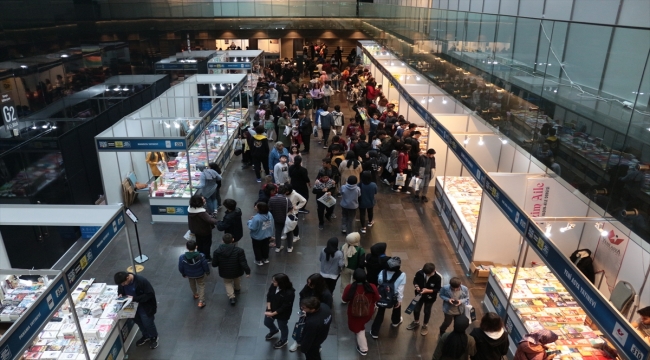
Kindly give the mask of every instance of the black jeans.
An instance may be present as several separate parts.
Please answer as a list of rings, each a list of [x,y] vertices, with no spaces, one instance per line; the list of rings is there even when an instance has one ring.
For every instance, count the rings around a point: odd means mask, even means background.
[[[312,133],[309,133],[307,136],[304,132],[302,135],[302,139],[304,147],[304,152],[309,152],[310,150],[310,142]]]
[[[446,314],[445,312],[444,316],[444,320],[440,327],[440,335],[444,334],[447,328],[451,325],[452,321],[455,321],[455,318],[459,316],[465,316],[464,314],[454,315]]]
[[[420,315],[422,308],[424,308],[424,317],[423,324],[427,325],[430,319],[432,307],[435,301],[435,300],[430,302],[425,300],[423,296],[418,302],[415,307],[414,312],[414,319],[415,321],[419,321]]]
[[[275,239],[276,247],[278,248],[282,245],[282,241],[281,237],[283,234],[285,223],[282,223],[274,222],[275,228]],[[293,233],[294,232],[290,231],[286,234],[286,240],[285,240],[287,245],[286,248],[292,248],[293,246]]]
[[[299,236],[299,225],[297,224],[292,233],[293,233],[294,238],[298,236]]]
[[[261,169],[263,166],[266,175],[270,174],[268,162],[268,156],[266,157],[253,156],[252,159],[253,164],[255,173],[257,179],[261,179]]]
[[[364,228],[367,226],[366,219],[366,211],[368,215],[368,222],[372,222],[374,215],[374,207],[370,207],[372,208],[359,208],[360,212],[360,215],[361,227]]]
[[[308,360],[321,360],[320,349],[320,345],[317,345],[313,344],[305,353],[305,359]]]
[[[324,129],[326,128],[321,128],[322,132],[323,146],[327,146],[327,145],[329,138],[331,129],[330,128]]]
[[[324,278],[326,284],[328,289],[329,289],[331,294],[333,294],[336,288],[337,280],[338,282],[338,276],[336,279]],[[341,296],[343,295],[342,293]]]
[[[323,226],[324,222],[324,214],[329,219],[331,216],[333,212],[335,206],[328,207],[321,202],[316,200],[317,204],[317,210],[319,222],[319,226]]]
[[[203,253],[208,260],[211,259],[212,255],[210,251],[211,250],[212,240],[212,235],[210,232],[210,234],[206,236],[202,236],[196,235],[197,249],[200,253]]]
[[[259,240],[257,239],[252,239],[252,244],[254,253],[255,261],[262,261],[268,259],[269,255],[269,238]]]
[[[386,308],[378,307],[377,313],[371,327],[371,334],[378,335],[380,329],[384,319]],[[400,307],[392,308],[391,319],[391,324],[396,324],[400,322],[401,318],[401,304]]]

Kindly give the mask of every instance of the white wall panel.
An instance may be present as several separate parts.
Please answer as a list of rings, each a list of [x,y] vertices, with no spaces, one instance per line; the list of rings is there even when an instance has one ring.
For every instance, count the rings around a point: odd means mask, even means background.
[[[644,0],[627,0],[623,2],[618,24],[625,26],[630,26],[643,27],[647,28],[650,23],[650,1]]]

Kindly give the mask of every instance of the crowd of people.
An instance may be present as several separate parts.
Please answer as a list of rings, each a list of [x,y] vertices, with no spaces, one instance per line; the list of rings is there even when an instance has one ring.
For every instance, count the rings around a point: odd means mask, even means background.
[[[326,45],[308,45],[302,58],[274,62],[264,69],[255,94],[257,107],[251,126],[241,127],[243,169],[252,167],[260,188],[253,215],[245,222],[235,199],[223,199],[224,215],[219,221],[221,169],[210,163],[201,176],[201,192],[190,199],[188,221],[189,230],[186,252],[179,257],[178,266],[180,274],[189,280],[191,290],[199,308],[206,307],[205,278],[217,267],[231,305],[235,307],[241,287],[241,278],[251,273],[245,253],[239,244],[244,235],[244,226],[248,226],[256,267],[270,263],[270,251],[292,253],[301,236],[299,214],[310,214],[306,207],[312,193],[316,196],[318,225],[320,231],[340,215],[340,230],[344,239],[342,245],[338,237],[331,237],[319,252],[320,271],[309,276],[298,294],[300,313],[296,316],[292,309],[296,300],[296,288],[287,273],[274,274],[266,296],[266,307],[259,310],[269,331],[265,338],[277,349],[288,346],[290,334],[294,340],[288,350],[303,352],[308,360],[318,360],[333,320],[334,296],[338,283],[341,306],[346,308],[348,328],[356,336],[356,351],[363,356],[368,355],[366,325],[371,322],[369,333],[374,340],[380,337],[386,312],[390,309],[390,326],[397,328],[403,323],[405,313],[413,316],[406,329],[428,336],[434,302],[440,300],[443,316],[436,322],[439,332],[433,360],[500,360],[508,353],[509,341],[502,319],[496,313],[486,313],[469,335],[470,317],[469,290],[458,277],[452,277],[445,285],[433,262],[427,262],[414,275],[403,272],[401,257],[388,255],[387,243],[374,243],[367,252],[361,245],[361,236],[373,228],[378,184],[383,183],[394,191],[411,194],[415,201],[427,202],[428,188],[436,170],[435,149],[421,149],[419,140],[420,132],[386,100],[370,73],[362,67],[355,66],[356,54],[352,53],[345,68],[340,47],[330,54]],[[135,345],[157,347],[158,337],[154,322],[155,294],[150,284],[142,276],[121,272],[114,276],[121,295],[132,295],[141,305],[135,318],[144,335]],[[515,355],[515,359],[546,360],[545,344],[553,341],[553,334],[539,332],[525,335]],[[321,145],[326,152],[312,182],[309,169],[304,166],[312,142]],[[342,91],[354,115],[346,120],[339,104],[331,107],[331,97]],[[223,232],[222,243],[212,252],[212,228]],[[405,300],[405,287],[410,278],[414,288],[413,301]],[[361,224],[355,225],[358,210]],[[288,323],[295,321],[292,334]]]

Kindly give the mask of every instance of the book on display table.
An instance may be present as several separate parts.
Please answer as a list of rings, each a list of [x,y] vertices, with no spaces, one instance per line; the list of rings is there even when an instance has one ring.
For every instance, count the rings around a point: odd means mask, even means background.
[[[549,345],[549,349],[559,351],[554,359],[565,360],[584,359],[588,360],[605,359],[613,359],[606,351],[601,349],[606,343],[601,332],[592,322],[585,312],[550,270],[545,266],[538,266],[530,268],[519,268],[517,280],[513,285],[515,267],[493,266],[490,270],[489,284],[486,293],[485,303],[489,310],[499,312],[499,309],[490,309],[500,302],[499,308],[503,309],[512,290],[511,309],[507,314],[513,322],[514,331],[510,331],[511,342],[519,339],[513,339],[514,332],[519,337],[532,332],[545,329],[552,331],[559,336],[557,341]],[[492,291],[498,292],[497,300],[493,299]]]

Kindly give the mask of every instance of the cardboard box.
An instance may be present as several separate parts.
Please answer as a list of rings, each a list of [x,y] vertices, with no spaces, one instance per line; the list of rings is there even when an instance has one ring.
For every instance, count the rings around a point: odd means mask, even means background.
[[[481,268],[481,266],[494,266],[495,264],[489,261],[475,261],[470,264],[470,271],[472,275],[472,280],[475,282],[487,282],[490,272],[490,270]]]

